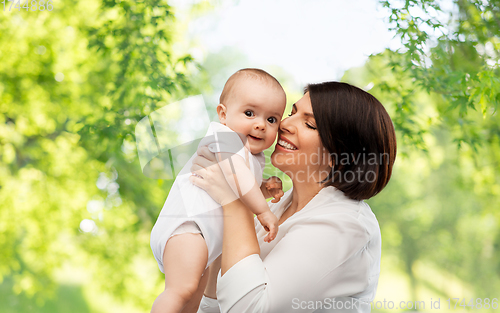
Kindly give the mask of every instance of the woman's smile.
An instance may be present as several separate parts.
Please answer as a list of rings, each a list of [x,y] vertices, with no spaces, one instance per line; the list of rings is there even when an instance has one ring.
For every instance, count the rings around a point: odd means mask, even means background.
[[[281,150],[290,151],[298,150],[297,149],[297,147],[289,140],[282,136],[279,136],[277,144],[277,148],[281,148]]]
[[[310,125],[316,125],[312,109],[309,93],[307,93],[294,104],[290,115],[281,121],[278,133],[278,138],[274,153],[271,156],[271,162],[277,168],[291,175],[299,173],[313,172],[322,173],[322,171],[329,168],[326,158],[322,158],[324,149],[318,132],[315,128],[311,128]],[[314,182],[318,181],[319,177],[315,178]]]

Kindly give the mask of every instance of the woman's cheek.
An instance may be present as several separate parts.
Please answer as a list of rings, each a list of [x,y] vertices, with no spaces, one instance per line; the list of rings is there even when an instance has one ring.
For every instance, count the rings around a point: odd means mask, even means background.
[[[279,152],[274,151],[271,157],[271,162],[273,166],[281,170],[283,169],[281,168],[284,163],[283,155]]]

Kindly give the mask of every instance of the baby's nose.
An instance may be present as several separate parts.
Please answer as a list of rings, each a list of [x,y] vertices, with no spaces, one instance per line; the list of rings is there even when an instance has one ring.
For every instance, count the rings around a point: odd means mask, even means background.
[[[254,125],[254,129],[259,130],[257,129],[264,130],[265,130],[265,123],[262,121],[257,121]]]

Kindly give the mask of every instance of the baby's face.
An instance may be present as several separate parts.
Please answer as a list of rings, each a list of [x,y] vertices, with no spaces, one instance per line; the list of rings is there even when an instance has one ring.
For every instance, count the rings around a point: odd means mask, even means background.
[[[276,138],[278,129],[286,104],[286,98],[284,92],[276,86],[252,79],[243,79],[240,81],[236,82],[227,101],[225,118],[221,118],[221,123],[238,133],[249,149],[252,154],[257,154],[270,147]]]

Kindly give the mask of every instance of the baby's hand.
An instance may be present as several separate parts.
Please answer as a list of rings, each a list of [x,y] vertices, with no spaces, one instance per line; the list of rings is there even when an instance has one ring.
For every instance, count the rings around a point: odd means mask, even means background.
[[[284,194],[282,190],[282,183],[281,179],[275,176],[271,176],[265,183],[265,187],[271,197],[275,198],[270,202],[275,203],[279,202],[281,198]]]
[[[270,242],[276,238],[276,235],[278,231],[278,218],[270,211],[268,211],[257,215],[257,217],[259,221],[264,228],[268,233],[266,237],[265,236],[264,241],[269,243]]]

